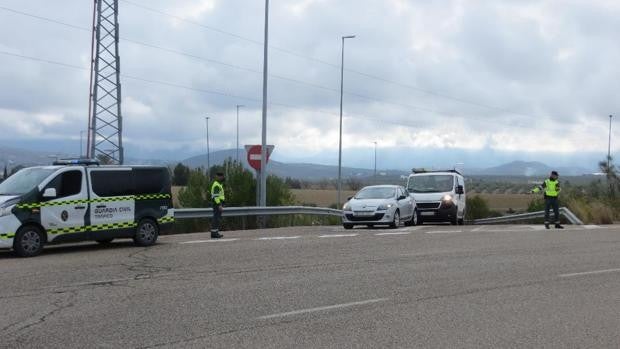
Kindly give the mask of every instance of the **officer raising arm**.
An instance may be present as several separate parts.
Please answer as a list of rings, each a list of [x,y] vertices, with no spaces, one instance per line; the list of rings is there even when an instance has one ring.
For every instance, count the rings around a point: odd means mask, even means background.
[[[544,192],[545,206],[545,225],[546,229],[550,229],[550,211],[552,207],[554,211],[555,228],[559,229],[563,229],[563,227],[560,223],[559,206],[558,197],[561,190],[559,180],[558,181],[559,175],[557,171],[552,171],[550,177],[544,181],[542,185],[538,186],[531,191],[534,193],[538,193],[542,190]]]
[[[211,187],[211,192],[210,190],[213,206],[213,215],[211,231],[211,238],[218,239],[224,236],[220,234],[220,230],[221,222],[222,218],[223,206],[225,202],[225,196],[223,184],[225,181],[224,173],[218,172],[214,181]]]

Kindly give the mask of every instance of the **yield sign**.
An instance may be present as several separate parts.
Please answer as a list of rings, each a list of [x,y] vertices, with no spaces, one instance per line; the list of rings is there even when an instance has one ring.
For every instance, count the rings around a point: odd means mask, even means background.
[[[261,162],[261,155],[262,145],[246,145],[245,147],[247,154],[247,160],[250,166],[256,170],[256,171],[260,171],[262,169]],[[269,160],[269,158],[274,149],[274,145],[267,145],[267,163]]]

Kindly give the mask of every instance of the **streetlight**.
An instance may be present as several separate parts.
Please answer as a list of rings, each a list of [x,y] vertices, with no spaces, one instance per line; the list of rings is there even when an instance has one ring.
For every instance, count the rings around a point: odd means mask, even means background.
[[[206,126],[207,144],[207,167],[206,171],[207,177],[208,179],[210,176],[210,153],[209,134],[209,121],[210,117],[206,116],[208,117],[205,117],[206,122]]]
[[[610,167],[611,153],[611,138],[612,124],[612,120],[613,116],[611,115],[609,115],[609,135],[608,146],[607,165],[608,172]]]
[[[372,142],[374,143],[374,179],[375,185],[377,182],[377,141]]]
[[[239,108],[244,107],[246,106],[242,105],[236,105],[236,112],[237,110],[236,119],[236,160],[239,164],[240,161],[239,154]]]
[[[83,136],[86,131],[82,130],[81,132],[80,130],[80,152],[79,156],[80,158],[84,157],[83,150]]]
[[[351,39],[355,38],[355,35],[348,36],[342,36],[341,73],[341,77],[340,100],[340,107],[339,130],[339,151],[338,174],[338,207],[342,206],[341,205],[342,175],[342,136],[343,114],[343,98],[344,76],[344,49],[345,39]]]
[[[267,142],[266,138],[267,124],[267,109],[268,75],[268,35],[269,13],[269,0],[265,0],[265,12],[264,35],[264,54],[263,77],[262,116],[261,166],[260,177],[260,206],[266,206],[267,180]],[[263,221],[261,221],[262,226]]]

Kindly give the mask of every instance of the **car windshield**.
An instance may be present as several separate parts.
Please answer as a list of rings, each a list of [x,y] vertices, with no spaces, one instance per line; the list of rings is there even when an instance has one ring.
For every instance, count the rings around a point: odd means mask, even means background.
[[[12,175],[0,184],[0,195],[22,195],[28,193],[36,187],[46,178],[52,174],[55,170],[51,169],[35,168],[26,168]]]
[[[454,177],[451,175],[421,175],[410,177],[407,188],[409,192],[416,193],[426,193],[449,192],[453,190],[454,186]]]
[[[368,188],[365,188],[358,192],[354,199],[386,199],[395,197],[395,189],[387,187],[372,187]]]

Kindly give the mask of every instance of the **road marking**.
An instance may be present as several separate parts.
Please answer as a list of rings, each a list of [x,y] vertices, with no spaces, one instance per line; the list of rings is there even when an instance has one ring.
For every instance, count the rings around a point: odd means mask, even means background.
[[[620,272],[620,268],[616,268],[618,269],[612,269],[602,270],[583,272],[575,273],[563,274],[559,276],[562,278],[566,278],[579,276],[592,275],[608,273]]]
[[[417,226],[413,227],[409,227],[404,230],[411,232],[419,230],[423,228],[422,226]]]
[[[237,238],[230,238],[228,239],[220,239],[202,240],[198,240],[190,241],[180,242],[180,244],[197,244],[201,243],[220,242],[228,242],[240,240]]]
[[[601,229],[603,227],[596,225],[584,225],[583,227],[587,230],[597,229]]]
[[[262,316],[257,319],[264,320],[277,318],[298,315],[317,312],[339,309],[370,304],[382,302],[389,300],[389,298],[377,298],[379,299],[374,299],[362,301],[347,303],[333,305],[306,309],[294,311]]]
[[[344,237],[354,237],[360,235],[358,234],[331,234],[327,235],[320,235],[319,238],[327,238]]]
[[[262,237],[257,239],[255,239],[260,241],[265,240],[283,240],[294,239],[298,239],[302,237],[300,236],[280,236],[278,237]]]
[[[427,234],[448,234],[461,233],[464,231],[460,230],[447,230],[443,231],[429,231],[425,233]]]
[[[385,236],[402,235],[409,235],[412,233],[408,232],[388,232],[386,233],[377,233],[373,235],[378,236]]]
[[[484,228],[484,226],[480,226],[480,227],[475,228],[470,231],[474,232],[478,232],[483,230]]]

